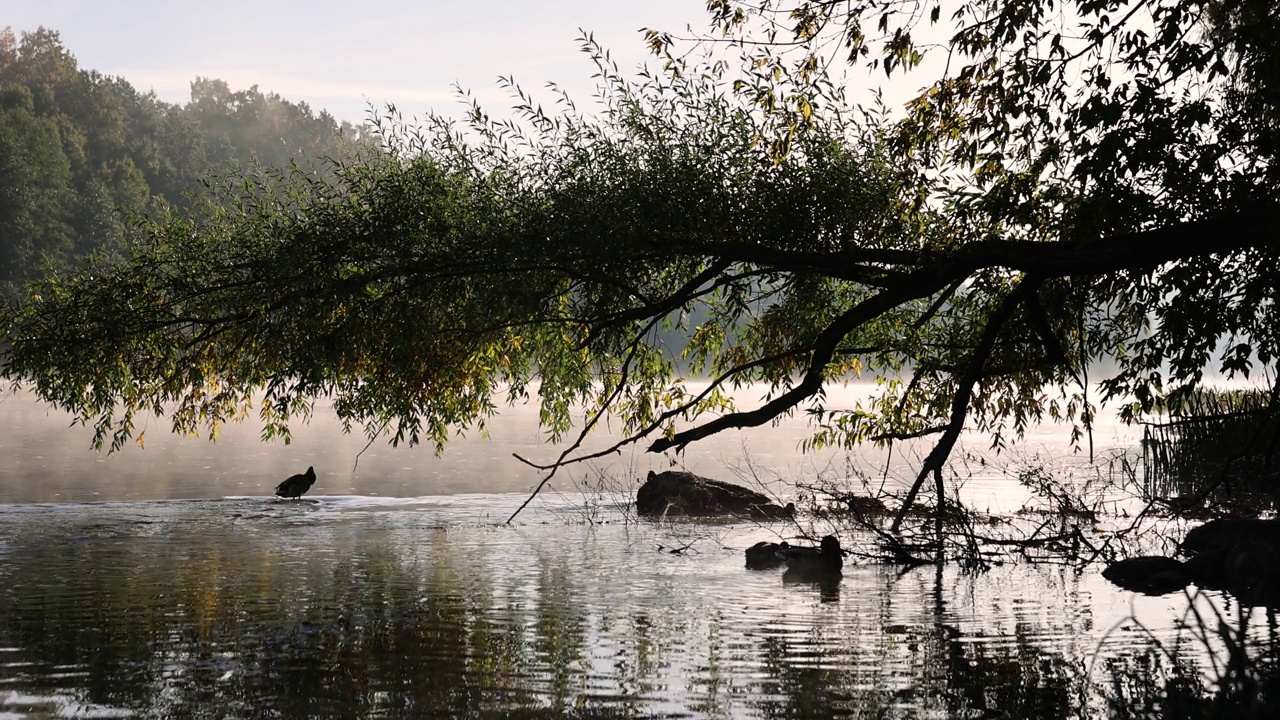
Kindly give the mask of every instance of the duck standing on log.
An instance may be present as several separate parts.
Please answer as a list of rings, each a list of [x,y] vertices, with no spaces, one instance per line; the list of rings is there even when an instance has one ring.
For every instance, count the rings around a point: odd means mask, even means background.
[[[293,475],[282,482],[275,488],[275,495],[279,497],[297,499],[307,492],[317,479],[313,466],[308,468],[304,474]]]

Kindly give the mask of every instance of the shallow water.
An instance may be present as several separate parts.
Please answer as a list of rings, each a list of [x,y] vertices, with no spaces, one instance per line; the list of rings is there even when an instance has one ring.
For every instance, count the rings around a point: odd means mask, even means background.
[[[512,526],[502,523],[538,476],[508,455],[538,451],[505,441],[440,459],[421,449],[372,449],[349,471],[362,442],[312,427],[288,448],[233,434],[216,444],[163,437],[109,458],[84,451],[86,433],[22,398],[0,405],[0,482],[10,502],[0,505],[0,719],[39,717],[905,717],[1105,718],[1110,668],[1141,664],[1157,641],[1172,647],[1189,636],[1176,626],[1190,604],[1187,596],[1137,597],[1111,587],[1096,574],[1049,565],[1008,564],[977,574],[950,565],[905,571],[876,564],[853,564],[832,582],[788,584],[778,571],[746,571],[740,553],[753,542],[799,532],[790,524],[637,522],[628,512],[625,481],[606,492],[578,494],[571,485],[537,500]],[[272,482],[307,463],[322,471],[313,495],[289,502],[268,496]],[[1020,502],[995,471],[972,479],[965,490]],[[694,469],[717,476],[714,456],[703,454]],[[1208,597],[1200,605],[1231,608],[1225,598]],[[1191,643],[1190,654],[1208,663],[1209,655]]]

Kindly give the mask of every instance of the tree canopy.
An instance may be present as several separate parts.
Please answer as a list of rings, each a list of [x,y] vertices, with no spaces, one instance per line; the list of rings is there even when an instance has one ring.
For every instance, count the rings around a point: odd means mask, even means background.
[[[39,283],[9,317],[6,375],[97,426],[99,442],[124,443],[138,413],[167,414],[178,432],[195,432],[256,411],[273,437],[326,396],[347,425],[398,442],[445,442],[453,430],[481,425],[502,400],[536,395],[552,437],[580,439],[607,415],[617,418],[627,438],[657,452],[681,448],[724,429],[762,425],[799,409],[812,413],[814,445],[931,437],[936,441],[903,508],[931,475],[941,494],[941,468],[963,429],[986,433],[998,443],[1048,416],[1088,427],[1097,402],[1112,399],[1132,418],[1195,389],[1214,371],[1246,375],[1272,368],[1280,348],[1277,312],[1277,8],[1267,0],[979,0],[948,4],[878,0],[739,3],[709,2],[714,32],[700,39],[648,34],[664,68],[627,77],[588,41],[601,81],[600,103],[585,112],[562,95],[548,111],[517,89],[514,113],[493,118],[477,107],[458,123],[437,116],[410,128],[388,118],[379,129],[382,150],[335,162],[326,176],[281,172],[236,177],[185,212],[158,216],[116,256]],[[923,88],[903,110],[850,102],[848,88],[864,67]],[[854,376],[879,379],[880,391],[865,407],[826,408],[823,387]],[[749,382],[770,388],[760,405],[735,408],[726,391]],[[1088,369],[1104,356],[1119,365],[1092,397]],[[550,468],[591,456],[573,441]]]
[[[360,138],[356,127],[254,87],[233,93],[224,81],[197,77],[188,105],[174,105],[158,100],[153,92],[140,92],[125,80],[81,68],[54,31],[43,28],[17,36],[8,28],[0,32],[0,294],[15,296],[24,282],[38,278],[46,265],[67,262],[113,245],[128,232],[129,212],[142,213],[158,203],[185,207],[188,194],[198,191],[206,175],[234,164],[285,167],[296,161],[309,169],[308,160],[344,152]]]

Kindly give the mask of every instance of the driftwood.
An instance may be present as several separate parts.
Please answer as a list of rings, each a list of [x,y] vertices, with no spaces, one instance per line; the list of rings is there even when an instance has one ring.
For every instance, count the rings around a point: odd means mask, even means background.
[[[794,504],[789,502],[785,507],[777,505],[769,497],[755,491],[731,483],[705,478],[683,471],[669,471],[658,473],[650,471],[646,481],[638,490],[636,496],[637,513],[646,516],[669,516],[674,515],[697,516],[734,515],[762,519],[779,519],[792,517],[795,511]]]

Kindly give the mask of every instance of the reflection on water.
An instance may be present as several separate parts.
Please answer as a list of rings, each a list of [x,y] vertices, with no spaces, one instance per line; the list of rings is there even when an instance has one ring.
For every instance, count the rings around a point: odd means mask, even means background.
[[[1090,576],[1006,567],[979,576],[929,568],[902,575],[881,566],[851,566],[835,587],[783,584],[780,573],[744,570],[740,551],[766,530],[750,526],[676,527],[628,524],[613,510],[589,525],[546,505],[514,527],[474,520],[510,504],[511,496],[475,495],[399,501],[327,496],[295,502],[263,498],[163,502],[0,506],[0,717],[78,716],[213,717],[1074,717],[1088,708],[1091,659],[1151,646],[1142,628],[1111,629],[1112,618],[1128,612],[1131,599]],[[1159,611],[1184,602],[1185,598],[1136,599]],[[684,555],[666,552],[674,532],[693,545]]]

